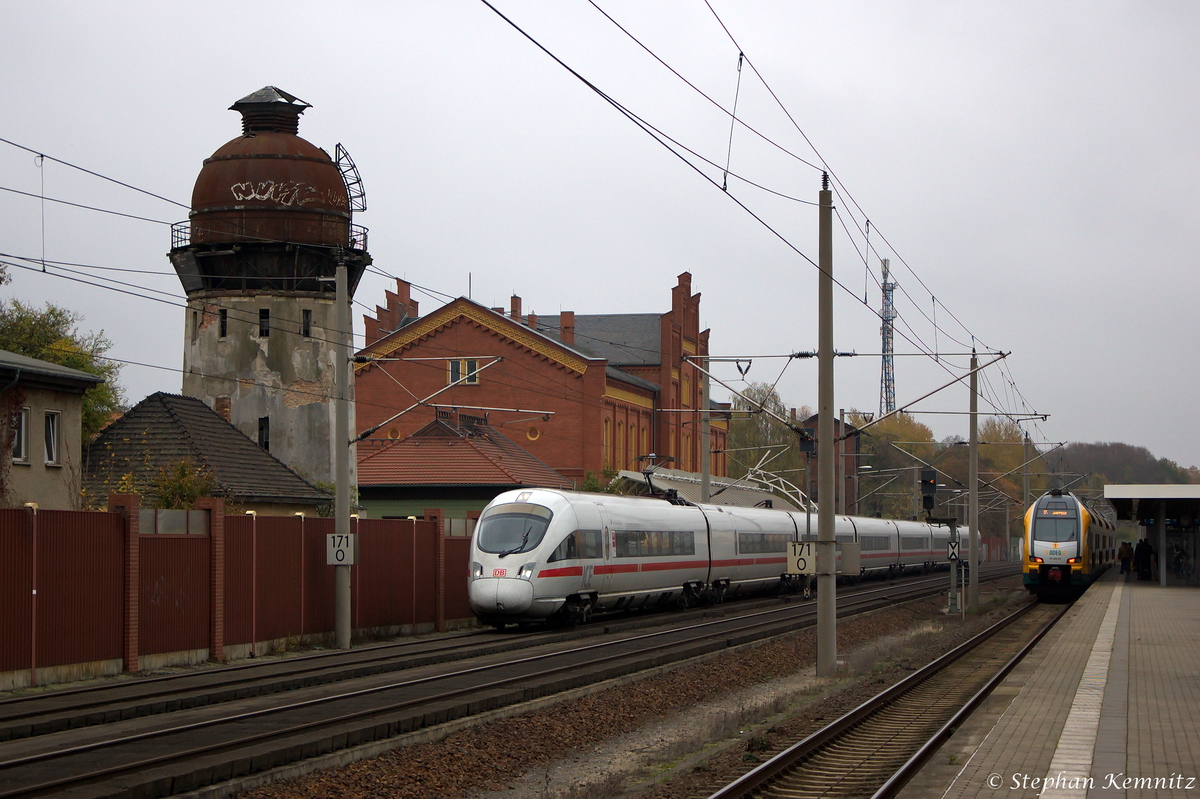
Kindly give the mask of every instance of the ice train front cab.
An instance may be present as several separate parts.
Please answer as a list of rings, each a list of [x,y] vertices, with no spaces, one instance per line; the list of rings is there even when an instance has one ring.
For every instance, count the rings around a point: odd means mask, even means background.
[[[561,544],[565,533],[580,529],[575,510],[565,498],[552,491],[525,490],[507,492],[495,498],[480,516],[472,542],[468,595],[471,608],[482,621],[496,623],[547,618],[560,609],[564,602],[563,593],[556,596],[537,595],[534,578],[539,568]],[[572,569],[571,583],[578,584],[579,578]]]

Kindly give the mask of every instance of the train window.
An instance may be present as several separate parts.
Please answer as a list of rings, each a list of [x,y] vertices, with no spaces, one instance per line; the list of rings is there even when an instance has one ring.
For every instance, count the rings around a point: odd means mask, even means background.
[[[860,540],[862,550],[866,550],[877,551],[890,549],[890,537],[886,535],[863,535]]]
[[[1035,518],[1033,532],[1033,539],[1037,541],[1054,542],[1064,542],[1077,540],[1079,522],[1075,519],[1051,518]]]
[[[625,531],[615,533],[615,557],[638,557],[672,555],[695,555],[694,533],[687,531]]]
[[[541,543],[553,515],[548,508],[528,503],[508,503],[492,507],[482,514],[478,523],[476,541],[482,551],[502,555],[515,554],[532,550]]]
[[[576,559],[598,559],[603,557],[603,541],[601,531],[575,531],[565,538],[550,556],[548,562]]]
[[[901,549],[906,550],[919,550],[928,548],[928,539],[921,537],[911,537],[901,536]]]
[[[792,536],[784,534],[738,533],[738,550],[740,554],[786,552]]]

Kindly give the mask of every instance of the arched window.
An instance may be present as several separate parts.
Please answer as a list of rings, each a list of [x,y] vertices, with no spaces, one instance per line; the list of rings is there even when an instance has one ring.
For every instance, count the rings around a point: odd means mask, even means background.
[[[625,426],[623,421],[618,421],[617,426],[617,451],[618,459],[614,467],[619,470],[626,468],[626,449]]]
[[[607,468],[611,467],[612,461],[612,449],[611,426],[611,419],[605,418],[603,424],[603,466]]]

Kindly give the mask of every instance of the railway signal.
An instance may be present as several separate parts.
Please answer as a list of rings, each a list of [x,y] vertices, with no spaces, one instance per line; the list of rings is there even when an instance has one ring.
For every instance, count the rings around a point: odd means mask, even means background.
[[[931,511],[935,506],[935,498],[937,485],[936,480],[937,475],[935,469],[922,469],[920,476],[920,485],[922,497],[923,507],[926,511]]]

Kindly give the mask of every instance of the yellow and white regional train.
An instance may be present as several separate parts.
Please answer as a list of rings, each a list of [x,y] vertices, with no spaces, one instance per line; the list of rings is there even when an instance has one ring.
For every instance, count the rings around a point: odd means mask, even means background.
[[[1116,556],[1115,525],[1091,510],[1069,491],[1054,489],[1041,497],[1030,506],[1025,515],[1024,551],[1025,557],[1023,582],[1027,590],[1042,600],[1062,600],[1076,597],[1112,565]]]

